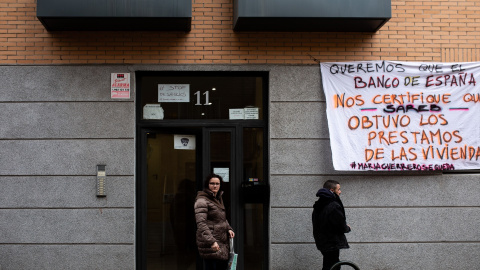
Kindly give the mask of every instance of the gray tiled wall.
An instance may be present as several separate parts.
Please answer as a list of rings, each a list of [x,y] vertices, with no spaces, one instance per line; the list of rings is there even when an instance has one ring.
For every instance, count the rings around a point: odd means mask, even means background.
[[[40,269],[134,269],[135,254],[134,250],[134,165],[135,161],[134,142],[134,100],[110,100],[110,72],[129,72],[125,67],[49,66],[1,66],[0,71],[0,150],[0,264],[3,270]],[[107,165],[107,198],[96,198],[96,167],[99,163]]]
[[[327,178],[341,181],[348,221],[354,230],[347,235],[352,248],[341,252],[341,258],[357,262],[362,270],[409,270],[480,269],[480,176],[476,174],[350,173],[333,171],[325,111],[325,98],[321,89],[319,66],[287,66],[243,65],[221,66],[185,65],[133,66],[0,66],[0,150],[0,263],[2,270],[21,269],[134,269],[135,265],[135,108],[133,86],[131,100],[110,100],[110,72],[130,72],[134,78],[134,70],[223,71],[268,71],[270,97],[270,170],[271,198],[270,221],[270,269],[320,269],[322,257],[312,241],[310,215],[316,192]],[[97,164],[107,164],[107,198],[95,197],[95,170]]]

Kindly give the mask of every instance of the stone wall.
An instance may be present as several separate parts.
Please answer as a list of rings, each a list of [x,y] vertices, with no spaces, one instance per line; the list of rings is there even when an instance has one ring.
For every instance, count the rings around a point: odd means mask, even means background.
[[[0,264],[3,270],[19,269],[134,269],[134,249],[134,163],[135,159],[134,140],[134,100],[118,102],[110,99],[109,77],[111,72],[128,72],[125,67],[45,66],[1,66],[0,71],[0,122],[0,188]],[[105,164],[107,176],[107,198],[96,198],[96,168],[97,164]]]
[[[313,241],[310,217],[316,192],[327,178],[341,181],[343,200],[352,232],[347,236],[352,248],[341,252],[341,259],[354,261],[364,270],[424,270],[480,268],[480,223],[479,174],[337,172],[333,170],[325,111],[325,99],[321,88],[320,71],[318,65],[141,65],[89,66],[0,66],[0,150],[0,265],[5,269],[135,269],[135,251],[135,158],[135,86],[130,100],[111,100],[110,95],[110,72],[131,72],[133,84],[136,71],[269,71],[270,176],[271,194],[270,225],[270,269],[321,269],[322,258]],[[96,167],[99,163],[107,165],[107,198],[96,198]]]

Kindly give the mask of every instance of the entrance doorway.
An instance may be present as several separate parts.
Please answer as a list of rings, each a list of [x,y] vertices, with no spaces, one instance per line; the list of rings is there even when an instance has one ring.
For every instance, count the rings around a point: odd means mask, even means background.
[[[224,180],[221,188],[229,222],[235,231],[235,251],[239,254],[238,269],[260,270],[268,268],[268,205],[269,199],[267,155],[267,124],[262,120],[217,119],[213,121],[184,120],[180,119],[173,121],[154,121],[142,119],[138,121],[137,144],[138,165],[137,170],[137,268],[152,270],[162,269],[195,270],[203,270],[202,261],[198,254],[195,238],[196,227],[193,207],[197,191],[202,190],[204,178],[211,173],[220,174]],[[149,72],[137,74],[137,79],[153,80],[151,76],[159,76]],[[177,109],[177,114],[181,114],[182,109]]]

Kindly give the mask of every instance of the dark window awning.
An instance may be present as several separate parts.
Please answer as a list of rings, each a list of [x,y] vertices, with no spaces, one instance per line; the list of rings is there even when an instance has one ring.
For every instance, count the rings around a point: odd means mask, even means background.
[[[115,0],[37,0],[37,17],[42,23],[48,31],[60,30],[155,30],[178,31],[190,31],[191,27],[192,9],[192,5],[191,0]]]
[[[383,26],[391,17],[391,0],[235,0],[234,9],[234,31],[267,31],[328,32],[375,32]]]

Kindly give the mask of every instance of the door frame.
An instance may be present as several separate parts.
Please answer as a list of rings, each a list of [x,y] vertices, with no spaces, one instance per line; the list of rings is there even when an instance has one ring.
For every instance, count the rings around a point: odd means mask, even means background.
[[[196,154],[198,159],[202,161],[197,163],[197,177],[200,177],[202,183],[209,169],[209,149],[203,149],[203,145],[209,145],[207,133],[222,131],[227,131],[231,132],[232,164],[235,173],[234,178],[235,183],[231,184],[230,196],[232,202],[240,202],[231,204],[231,225],[236,229],[236,235],[240,236],[244,236],[243,215],[243,203],[241,202],[241,187],[243,176],[243,171],[241,171],[243,160],[243,132],[244,128],[262,128],[263,132],[263,145],[265,146],[263,159],[266,182],[269,183],[269,154],[268,135],[267,124],[260,120],[240,121],[220,121],[208,121],[204,122],[192,121],[173,121],[170,123],[155,123],[155,126],[148,123],[138,123],[136,146],[137,151],[136,182],[136,231],[135,235],[136,267],[141,270],[146,269],[146,234],[147,230],[146,225],[146,199],[147,195],[146,178],[146,156],[147,134],[150,132],[161,132],[170,133],[179,132],[196,133],[192,131],[197,128],[201,131],[195,134],[200,135],[202,142],[197,144],[198,150]],[[263,229],[265,233],[264,242],[265,265],[267,270],[269,263],[269,205],[264,205],[264,220]],[[236,250],[244,250],[243,241],[236,241]],[[238,269],[243,269],[243,259],[239,258]],[[202,185],[197,183],[197,190]]]
[[[146,184],[146,164],[143,159],[146,158],[146,132],[162,129],[186,129],[199,127],[203,128],[220,129],[235,128],[235,140],[232,140],[238,150],[235,157],[235,164],[237,173],[236,178],[239,186],[244,173],[237,169],[242,167],[237,164],[243,161],[243,132],[244,128],[262,128],[263,132],[263,175],[268,186],[270,182],[270,163],[269,154],[270,150],[269,137],[269,71],[171,71],[136,71],[135,76],[137,81],[135,102],[136,124],[135,145],[136,149],[135,188],[135,223],[135,261],[136,269],[141,270],[146,269]],[[172,120],[168,119],[160,120],[142,120],[143,110],[141,102],[142,86],[139,79],[144,74],[151,74],[156,72],[160,75],[169,75],[182,76],[183,73],[186,76],[213,76],[230,76],[234,75],[245,76],[257,76],[262,77],[262,105],[263,109],[262,116],[262,120],[241,120],[219,119],[202,119],[190,120],[184,119]],[[264,219],[263,229],[264,231],[264,248],[262,251],[264,254],[264,269],[269,269],[270,253],[270,200],[269,195],[263,207]],[[242,221],[243,212],[237,210],[231,216],[233,225]],[[243,224],[240,225],[235,233],[239,236],[244,235]],[[243,250],[242,240],[234,246],[239,250]],[[239,259],[238,270],[243,269],[243,259]],[[241,196],[241,190],[238,186],[239,192],[231,196]],[[203,164],[202,167],[197,169],[197,173],[204,171]],[[202,140],[205,139],[202,132]],[[239,208],[244,206],[236,205]],[[237,201],[241,198],[236,197]]]
[[[210,143],[211,133],[216,132],[230,132],[231,136],[230,145],[231,152],[230,157],[231,163],[230,167],[234,173],[230,182],[230,188],[229,193],[231,202],[239,202],[239,192],[233,192],[238,191],[238,187],[241,185],[240,180],[242,176],[242,172],[240,172],[241,165],[240,163],[243,159],[243,154],[237,143],[238,137],[237,131],[240,127],[202,127],[202,147],[203,147],[201,163],[202,163],[202,177],[200,178],[201,182],[211,173],[213,168],[210,167],[211,162]],[[230,223],[233,228],[239,228],[238,220],[241,220],[239,214],[241,208],[241,204],[235,204],[231,203],[231,211],[230,215],[231,217]],[[200,191],[202,188],[198,188]]]

